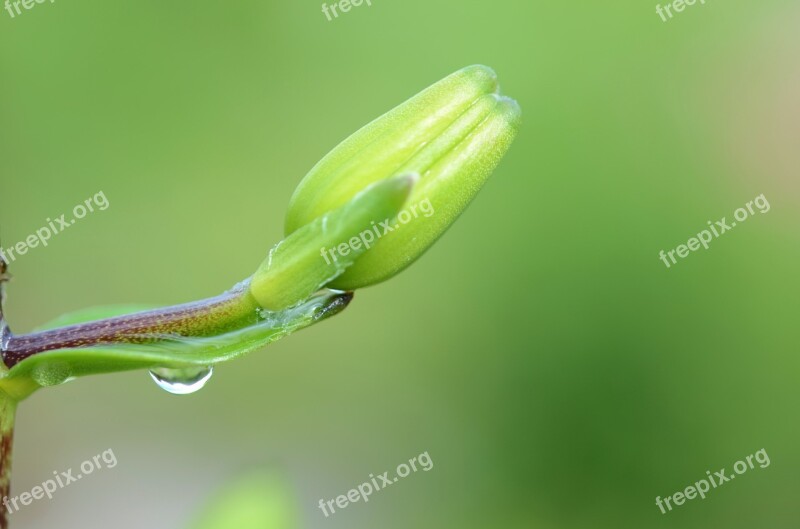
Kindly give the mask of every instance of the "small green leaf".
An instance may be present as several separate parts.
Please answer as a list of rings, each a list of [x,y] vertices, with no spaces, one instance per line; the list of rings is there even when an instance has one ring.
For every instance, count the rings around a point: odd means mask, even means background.
[[[292,305],[305,298],[340,275],[366,251],[363,236],[370,235],[370,241],[375,238],[374,229],[379,223],[392,220],[402,208],[417,179],[416,175],[404,175],[378,182],[368,187],[342,206],[308,223],[290,235],[270,251],[268,256],[251,280],[250,291],[261,306],[273,310],[278,310]],[[326,251],[342,247],[343,251]]]

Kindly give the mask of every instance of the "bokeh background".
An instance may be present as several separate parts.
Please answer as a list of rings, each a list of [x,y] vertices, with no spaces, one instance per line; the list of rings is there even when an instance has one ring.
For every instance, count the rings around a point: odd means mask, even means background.
[[[110,447],[119,464],[12,515],[12,527],[183,528],[239,473],[261,468],[279,478],[303,528],[605,528],[796,527],[800,511],[798,303],[800,120],[800,6],[795,0],[696,4],[665,24],[649,2],[375,0],[329,22],[315,1],[190,2],[55,0],[13,18],[0,11],[0,241],[12,244],[102,189],[111,204],[13,263],[6,314],[19,333],[75,308],[120,303],[172,304],[217,294],[250,274],[282,232],[283,215],[293,188],[316,161],[355,129],[465,64],[486,63],[498,72],[503,92],[519,100],[526,119],[516,143],[469,210],[419,262],[392,281],[361,291],[345,313],[219,369],[203,391],[178,398],[159,390],[144,371],[91,377],[37,393],[19,406],[12,491],[20,493]],[[326,519],[317,505],[426,450],[435,466]],[[653,503],[764,447],[772,463],[663,515]],[[668,270],[658,257],[763,192],[772,206]]]

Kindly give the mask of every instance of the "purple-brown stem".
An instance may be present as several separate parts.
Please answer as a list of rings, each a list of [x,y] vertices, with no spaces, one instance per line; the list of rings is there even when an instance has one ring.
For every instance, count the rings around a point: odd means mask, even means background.
[[[16,406],[16,402],[4,393],[0,391],[0,502],[9,495],[10,489],[11,463],[11,455]],[[8,330],[3,314],[4,293],[4,283],[8,280],[7,265],[0,251],[0,344],[5,341]],[[0,505],[0,529],[7,529],[8,525],[6,505]]]
[[[169,336],[201,337],[214,335],[244,327],[258,321],[258,304],[246,288],[229,292],[204,300],[158,309],[24,335],[14,335],[10,333],[6,337],[2,352],[2,360],[8,368],[36,353],[65,348],[72,348],[115,343],[146,343],[161,340]]]
[[[0,503],[9,496],[10,488],[11,464],[11,455],[13,438],[13,434],[16,406],[16,402],[3,393],[0,393]],[[0,505],[0,529],[7,529],[8,525],[7,517],[8,513],[7,509],[4,503]]]

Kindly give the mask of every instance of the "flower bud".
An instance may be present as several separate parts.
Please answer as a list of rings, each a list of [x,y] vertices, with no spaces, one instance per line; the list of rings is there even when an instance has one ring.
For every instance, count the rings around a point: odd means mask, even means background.
[[[398,214],[399,223],[385,225],[376,244],[356,260],[348,269],[329,284],[333,288],[350,290],[374,284],[389,278],[411,264],[441,236],[473,199],[513,141],[520,122],[520,108],[515,101],[497,94],[498,87],[495,73],[489,67],[474,65],[455,72],[364,127],[342,142],[312,168],[297,188],[290,202],[285,229],[287,234],[293,233],[328,212],[341,206],[370,184],[401,174],[415,173],[421,175],[404,209]]]

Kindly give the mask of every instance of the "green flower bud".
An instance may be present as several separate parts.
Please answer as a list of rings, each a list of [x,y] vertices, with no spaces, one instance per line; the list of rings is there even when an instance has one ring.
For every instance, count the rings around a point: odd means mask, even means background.
[[[474,65],[455,72],[364,127],[342,142],[313,167],[297,188],[290,202],[285,229],[288,235],[346,203],[368,185],[399,174],[417,173],[422,177],[414,188],[405,208],[397,217],[402,222],[383,227],[378,242],[328,285],[333,288],[352,290],[386,280],[412,263],[441,236],[473,199],[513,141],[520,123],[520,108],[515,101],[497,94],[498,87],[495,73],[489,67]]]
[[[416,175],[405,175],[378,182],[368,187],[342,206],[315,219],[290,235],[270,250],[269,255],[252,277],[250,283],[250,292],[262,308],[274,311],[289,307],[305,299],[340,275],[365,252],[375,238],[375,226],[382,222],[391,221],[401,210],[418,178]]]

